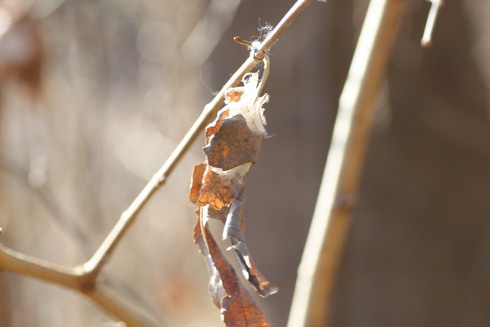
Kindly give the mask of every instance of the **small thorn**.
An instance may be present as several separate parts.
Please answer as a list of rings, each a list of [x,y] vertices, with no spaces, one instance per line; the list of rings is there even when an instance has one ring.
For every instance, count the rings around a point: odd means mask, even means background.
[[[421,40],[421,45],[424,47],[429,47],[432,43],[432,36],[434,28],[439,11],[443,4],[443,0],[427,0],[427,1],[431,2],[431,6],[428,15],[422,39]]]
[[[248,41],[244,40],[239,36],[236,36],[233,38],[235,42],[241,45],[247,46],[248,47],[252,47],[252,43]]]
[[[256,49],[252,43],[252,42],[244,40],[239,36],[236,36],[233,38],[235,42],[241,45],[247,46],[248,48],[252,49],[253,56],[255,60],[260,61],[261,61],[265,58],[266,54],[266,51],[262,50]]]

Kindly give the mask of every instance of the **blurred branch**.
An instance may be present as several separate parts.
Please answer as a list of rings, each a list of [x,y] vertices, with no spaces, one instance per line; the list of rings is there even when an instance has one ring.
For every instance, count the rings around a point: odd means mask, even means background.
[[[421,40],[421,45],[424,47],[428,47],[431,45],[432,41],[432,35],[439,11],[443,4],[443,0],[426,0],[432,3],[431,4],[431,5],[425,27],[423,36]]]
[[[0,245],[0,270],[12,272],[46,281],[55,283],[65,287],[77,290],[82,290],[83,288],[80,278],[80,274],[77,273],[76,269],[66,267],[49,262],[17,252],[1,244]]]
[[[331,294],[336,276],[345,239],[356,198],[365,151],[368,143],[374,106],[389,58],[391,50],[405,6],[406,0],[371,0],[356,48],[340,100],[333,135],[313,217],[298,273],[294,296],[288,324],[289,327],[327,327]]]
[[[262,42],[253,48],[250,55],[232,76],[210,103],[206,105],[200,115],[163,165],[154,175],[128,208],[121,215],[118,221],[92,257],[85,263],[74,268],[61,266],[16,252],[0,244],[0,270],[12,272],[22,275],[29,276],[66,287],[81,292],[103,308],[109,313],[125,322],[128,327],[150,326],[154,324],[118,304],[98,288],[97,281],[102,269],[121,240],[140,212],[158,189],[165,184],[166,180],[207,124],[223,104],[225,92],[230,88],[238,85],[245,74],[249,72],[266,57],[267,52],[287,28],[313,0],[298,0],[277,25],[265,38]]]
[[[150,319],[136,313],[118,303],[98,287],[93,284],[90,279],[92,275],[83,273],[83,271],[77,267],[71,268],[59,265],[20,253],[0,244],[0,271],[5,271],[35,278],[62,286],[79,292],[85,295],[113,316],[125,322],[128,327],[134,327],[161,326]]]

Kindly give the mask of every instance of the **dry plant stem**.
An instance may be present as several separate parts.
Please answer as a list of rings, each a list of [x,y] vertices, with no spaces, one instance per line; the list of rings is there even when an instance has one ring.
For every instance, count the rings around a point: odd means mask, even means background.
[[[0,245],[0,271],[8,271],[50,282],[54,282],[59,285],[76,290],[82,290],[83,286],[75,269],[62,266],[36,258],[34,258],[10,249],[1,244]]]
[[[264,59],[271,46],[277,41],[279,37],[298,16],[313,0],[298,0],[278,24],[266,37],[232,76],[210,103],[205,106],[202,112],[193,125],[163,165],[154,175],[129,207],[122,214],[114,227],[91,258],[85,263],[74,268],[70,268],[48,262],[16,252],[0,244],[0,271],[8,271],[22,275],[28,276],[76,290],[90,298],[109,313],[125,322],[128,327],[135,327],[152,326],[152,323],[145,322],[145,319],[133,313],[119,305],[98,288],[97,278],[108,259],[140,212],[153,195],[166,181],[168,177],[190,147],[223,104],[226,90],[239,84],[245,74],[249,72]],[[265,66],[269,66],[266,58]]]
[[[161,168],[155,174],[126,211],[123,213],[113,229],[90,260],[83,265],[83,270],[92,273],[95,277],[101,269],[108,258],[138,214],[157,189],[164,184],[170,174],[196,139],[223,104],[224,100],[224,93],[231,87],[237,86],[245,74],[251,71],[258,63],[264,59],[271,46],[277,41],[279,37],[298,16],[313,0],[298,0],[277,25],[267,36],[255,50],[255,56],[250,56],[232,76],[210,103],[205,106],[201,114]]]
[[[431,4],[423,36],[421,40],[421,45],[424,47],[428,47],[431,45],[432,41],[432,35],[439,11],[443,4],[443,0],[427,0],[432,3]]]
[[[276,42],[280,36],[289,26],[300,14],[305,8],[313,2],[313,0],[298,0],[283,17],[273,30],[267,35],[258,48],[261,51],[265,54],[272,46]]]
[[[327,327],[331,295],[343,247],[345,236],[348,229],[353,208],[353,203],[356,198],[360,174],[369,137],[373,112],[373,106],[378,95],[393,43],[403,12],[406,0],[371,0],[344,88],[339,101],[339,107],[325,169],[314,214],[299,270],[289,319],[288,327]]]
[[[97,275],[111,254],[130,226],[134,221],[137,215],[155,192],[165,183],[168,177],[177,165],[207,124],[222,105],[224,100],[224,92],[229,88],[238,85],[244,75],[255,67],[258,62],[256,59],[249,57],[245,62],[235,73],[210,103],[204,107],[203,111],[195,122],[161,168],[155,174],[129,207],[128,209],[123,212],[119,220],[91,259],[83,265],[83,270]]]
[[[75,268],[69,268],[23,254],[12,250],[0,244],[0,271],[6,271],[39,279],[48,282],[54,283],[59,285],[82,293],[108,312],[118,319],[125,322],[128,327],[158,326],[149,319],[141,315],[137,315],[128,308],[121,305],[99,288],[90,287],[86,282],[86,276]]]

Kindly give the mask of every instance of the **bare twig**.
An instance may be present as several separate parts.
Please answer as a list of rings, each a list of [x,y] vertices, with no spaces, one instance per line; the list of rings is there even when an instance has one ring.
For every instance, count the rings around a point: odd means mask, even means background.
[[[79,291],[90,298],[109,313],[126,322],[127,326],[139,327],[152,325],[141,317],[119,305],[98,288],[97,281],[100,272],[123,237],[136,218],[138,214],[156,191],[165,183],[168,177],[190,147],[219,108],[223,105],[225,92],[231,87],[238,85],[245,74],[249,72],[265,58],[271,46],[277,41],[279,37],[298,16],[313,0],[298,0],[278,24],[259,45],[254,48],[251,54],[232,76],[210,103],[206,105],[198,118],[162,166],[154,175],[128,208],[121,215],[118,221],[92,257],[85,263],[74,268],[61,266],[16,252],[0,244],[0,271],[8,271],[36,278]],[[267,60],[264,68],[267,69],[268,65]]]
[[[53,282],[65,287],[77,290],[83,290],[82,284],[79,279],[79,275],[75,269],[62,266],[36,258],[34,258],[10,249],[0,243],[0,270],[12,272],[50,282]]]
[[[0,271],[5,271],[39,279],[48,282],[53,283],[79,292],[85,295],[113,316],[125,322],[128,327],[139,327],[156,326],[161,325],[154,322],[150,319],[134,312],[130,308],[124,307],[98,287],[93,286],[90,280],[87,280],[88,275],[84,274],[80,269],[67,267],[22,254],[0,244]]]
[[[371,126],[373,108],[386,67],[391,48],[406,1],[402,0],[371,0],[344,88],[339,101],[339,108],[327,160],[314,214],[299,270],[288,327],[322,327],[327,325],[330,297],[339,263],[345,237],[357,192],[359,178]]]
[[[258,48],[261,51],[265,54],[279,38],[282,34],[289,26],[301,13],[305,8],[313,2],[313,0],[298,0],[284,16],[280,21],[276,27],[270,32],[262,42]]]
[[[134,221],[137,215],[152,196],[166,181],[168,177],[176,166],[207,124],[223,104],[225,91],[239,84],[244,75],[252,70],[263,59],[270,48],[278,39],[279,37],[298,16],[306,6],[310,4],[313,0],[298,0],[286,14],[276,27],[270,32],[253,53],[232,76],[210,103],[205,106],[201,114],[163,165],[155,174],[129,207],[121,216],[119,220],[92,258],[83,265],[83,270],[94,275],[94,279],[130,226]],[[263,54],[257,57],[257,53]]]
[[[421,45],[424,47],[428,47],[431,45],[432,41],[432,35],[439,11],[443,4],[443,0],[426,0],[432,3],[429,12],[423,36],[421,40]]]

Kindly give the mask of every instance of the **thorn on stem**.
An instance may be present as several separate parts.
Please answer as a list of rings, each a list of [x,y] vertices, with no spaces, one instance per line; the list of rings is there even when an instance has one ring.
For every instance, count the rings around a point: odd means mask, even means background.
[[[233,38],[235,42],[241,45],[243,45],[249,48],[253,51],[254,59],[258,60],[256,61],[261,61],[265,58],[266,54],[266,51],[257,49],[252,42],[244,40],[239,36],[236,36]]]
[[[432,43],[432,36],[435,24],[439,11],[443,4],[443,0],[426,0],[432,3],[428,14],[426,24],[421,42],[422,47],[429,47]]]
[[[266,52],[262,50],[258,50],[254,49],[254,58],[259,61],[262,61],[266,56]]]
[[[233,38],[235,42],[241,45],[247,46],[248,47],[252,47],[252,43],[249,41],[243,40],[240,36],[236,36]]]

